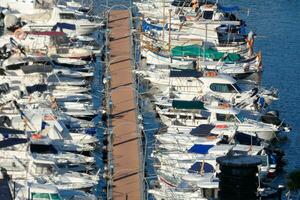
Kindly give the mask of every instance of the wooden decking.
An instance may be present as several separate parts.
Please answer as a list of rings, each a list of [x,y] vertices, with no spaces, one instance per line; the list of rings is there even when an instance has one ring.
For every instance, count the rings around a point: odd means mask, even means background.
[[[113,133],[113,162],[114,166],[113,175],[113,199],[132,200],[139,200],[143,198],[142,189],[142,171],[140,159],[141,152],[137,127],[137,109],[134,79],[132,73],[131,42],[130,23],[129,12],[126,10],[114,10],[110,12],[108,28],[110,29],[109,45],[110,53],[109,60],[110,64],[109,68],[111,77],[110,86],[110,92],[112,103],[111,122]]]

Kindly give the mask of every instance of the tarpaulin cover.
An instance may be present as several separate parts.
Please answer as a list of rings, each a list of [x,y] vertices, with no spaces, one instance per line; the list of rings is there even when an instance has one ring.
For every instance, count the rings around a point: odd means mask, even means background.
[[[48,73],[52,72],[53,68],[51,65],[38,64],[35,64],[31,65],[25,65],[20,67],[25,74],[38,73]]]
[[[154,25],[151,24],[146,22],[147,21],[143,21],[142,24],[142,31],[144,32],[149,31],[154,29],[155,30],[159,30],[159,31],[163,30],[163,27]]]
[[[193,164],[188,171],[190,173],[200,173],[201,171],[202,169],[204,173],[209,173],[214,171],[214,167],[210,164],[205,162],[204,163],[202,162],[197,162]],[[202,166],[203,164],[203,168]]]
[[[223,6],[219,5],[218,7],[220,11],[228,13],[238,11],[240,10],[239,6]]]
[[[196,144],[192,146],[188,151],[188,153],[204,154],[207,154],[209,149],[213,147],[215,145],[208,145]]]
[[[203,51],[203,49],[201,46],[197,45],[188,45],[186,46],[178,46],[174,47],[171,51],[172,56],[179,57],[185,56],[196,57],[203,57],[214,60],[218,60],[223,59],[221,60],[232,62],[238,61],[242,58],[241,57],[239,54],[233,53],[226,53],[219,52],[213,49],[209,48],[205,49],[205,51]]]
[[[204,103],[200,101],[191,101],[177,100],[173,100],[172,103],[172,107],[178,109],[205,109],[204,107]]]
[[[196,136],[207,136],[212,134],[210,133],[211,131],[215,126],[207,124],[203,124],[191,130],[190,134]]]
[[[191,77],[198,78],[202,76],[202,73],[196,70],[189,69],[186,69],[182,70],[171,70],[170,73],[170,77]]]

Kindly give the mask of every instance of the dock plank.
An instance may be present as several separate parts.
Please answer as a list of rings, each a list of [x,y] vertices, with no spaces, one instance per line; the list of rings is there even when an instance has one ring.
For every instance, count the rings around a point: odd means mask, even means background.
[[[124,199],[137,200],[142,199],[141,188],[142,190],[141,174],[140,157],[139,136],[137,128],[137,121],[136,117],[137,107],[135,99],[135,88],[132,72],[131,44],[130,23],[130,16],[128,10],[112,10],[109,16],[110,42],[109,41],[110,57],[110,66],[109,68],[111,77],[110,88],[110,92],[112,103],[112,112],[113,142],[113,161],[114,165],[113,184],[113,199]]]

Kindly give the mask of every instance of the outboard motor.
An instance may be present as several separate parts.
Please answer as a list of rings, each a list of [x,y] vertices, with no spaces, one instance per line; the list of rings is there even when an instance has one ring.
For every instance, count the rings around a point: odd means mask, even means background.
[[[10,90],[9,84],[7,83],[2,83],[4,84],[0,84],[0,95],[5,94],[7,94]]]
[[[18,43],[15,39],[11,37],[10,39],[10,43],[14,46],[19,49],[21,53],[25,56],[27,56],[25,50],[25,49],[22,45],[18,44]]]
[[[286,132],[290,132],[291,130],[291,129],[290,125],[287,124],[283,122],[284,121],[279,118],[279,112],[277,111],[270,111],[265,114],[261,116],[261,121],[268,124],[272,124],[278,126],[280,126],[281,129]]]
[[[4,60],[10,57],[11,56],[11,52],[7,47],[7,45],[4,45],[4,46],[0,48],[0,59],[3,59]]]
[[[0,126],[3,127],[11,127],[12,123],[9,117],[5,116],[1,116],[0,119]]]

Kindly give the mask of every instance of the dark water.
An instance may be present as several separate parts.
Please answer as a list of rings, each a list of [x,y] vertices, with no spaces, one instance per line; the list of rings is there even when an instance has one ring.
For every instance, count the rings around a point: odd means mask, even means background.
[[[262,1],[254,0],[250,1],[246,0],[232,0],[230,1],[222,1],[227,4],[235,4],[250,9],[250,13],[249,17],[245,17],[249,28],[254,29],[258,36],[255,45],[257,50],[262,50],[264,70],[262,78],[262,86],[272,86],[279,89],[280,95],[280,100],[274,104],[272,108],[279,110],[283,119],[292,124],[293,130],[289,136],[289,140],[283,146],[289,162],[285,169],[289,171],[300,167],[300,147],[299,145],[300,141],[299,128],[300,116],[299,114],[300,110],[300,73],[299,69],[300,63],[300,35],[299,31],[300,19],[300,1],[296,0],[275,0],[277,1],[267,0]]]

